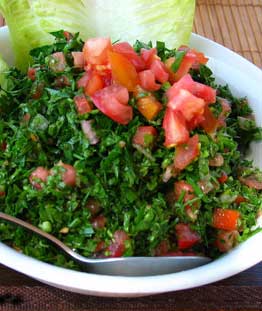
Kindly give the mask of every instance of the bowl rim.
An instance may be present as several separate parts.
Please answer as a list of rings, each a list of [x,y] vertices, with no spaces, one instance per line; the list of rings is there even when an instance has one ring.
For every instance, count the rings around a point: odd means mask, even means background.
[[[110,276],[92,274],[84,272],[80,272],[59,267],[46,263],[20,253],[0,242],[0,263],[6,266],[42,282],[59,288],[78,293],[100,296],[129,297],[135,297],[186,289],[204,285],[218,281],[236,274],[256,264],[262,260],[262,248],[257,250],[257,245],[262,244],[262,232],[256,234],[227,254],[212,262],[200,267],[177,273],[156,276],[136,277]],[[252,73],[252,78],[258,84],[262,79],[262,71],[253,64],[241,56],[213,41],[196,34],[192,34],[191,38],[191,42],[194,46],[199,45],[203,47],[202,50],[209,49],[223,51],[223,57],[229,57],[234,59],[235,64],[239,64],[245,69]],[[0,37],[8,38],[8,31],[7,26],[0,28]]]

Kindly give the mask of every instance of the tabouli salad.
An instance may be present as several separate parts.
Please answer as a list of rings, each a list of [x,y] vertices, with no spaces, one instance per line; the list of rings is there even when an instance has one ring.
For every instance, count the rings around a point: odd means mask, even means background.
[[[157,42],[156,47],[138,41],[132,46],[126,42],[113,42],[108,38],[93,38],[83,42],[79,37],[68,32],[59,31],[52,34],[56,39],[54,44],[33,49],[30,54],[34,61],[26,75],[14,67],[10,69],[0,96],[0,210],[23,219],[56,236],[71,248],[87,257],[148,256],[185,256],[195,254],[206,255],[214,258],[229,250],[258,230],[256,224],[262,208],[262,173],[243,157],[250,141],[261,139],[261,129],[257,127],[246,98],[235,98],[227,86],[216,85],[211,71],[207,66],[208,58],[202,53],[186,46],[171,50],[162,42]],[[59,265],[70,267],[75,265],[45,241],[9,224],[0,222],[0,240],[29,255]]]

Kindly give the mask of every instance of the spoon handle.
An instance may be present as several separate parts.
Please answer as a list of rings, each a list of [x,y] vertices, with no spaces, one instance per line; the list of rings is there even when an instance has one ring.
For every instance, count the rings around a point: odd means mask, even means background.
[[[57,246],[67,254],[71,257],[77,261],[81,261],[83,260],[82,256],[76,253],[59,240],[50,234],[47,233],[38,228],[33,225],[15,217],[9,215],[2,212],[0,212],[0,219],[2,219],[11,223],[13,223],[22,227],[32,232],[37,234],[42,237],[48,240]],[[94,261],[91,258],[90,261]]]

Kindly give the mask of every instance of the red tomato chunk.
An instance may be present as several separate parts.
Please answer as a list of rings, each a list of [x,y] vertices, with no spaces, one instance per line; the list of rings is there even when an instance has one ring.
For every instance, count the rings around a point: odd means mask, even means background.
[[[132,140],[134,144],[140,145],[143,147],[148,147],[152,145],[157,135],[157,130],[152,126],[139,126]]]
[[[236,230],[238,227],[238,221],[240,217],[240,212],[236,210],[227,209],[217,208],[214,212],[213,216],[213,220],[212,224],[214,228],[225,230]]]
[[[176,169],[182,170],[188,166],[195,158],[199,156],[200,150],[199,143],[199,139],[198,135],[194,135],[194,136],[190,138],[186,144],[182,144],[176,147],[176,149],[174,161],[174,165]]]
[[[178,248],[180,250],[187,249],[193,247],[194,245],[199,243],[201,239],[198,233],[190,229],[189,225],[187,224],[180,223],[176,225],[175,229],[177,238]]]

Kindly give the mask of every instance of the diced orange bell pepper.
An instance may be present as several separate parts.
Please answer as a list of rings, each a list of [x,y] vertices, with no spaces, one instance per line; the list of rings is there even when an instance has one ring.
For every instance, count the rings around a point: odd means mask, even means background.
[[[134,91],[138,83],[138,75],[134,66],[127,58],[119,53],[115,52],[109,52],[108,54],[109,58],[109,62],[111,66],[113,79],[116,82],[125,87],[130,91]]]
[[[149,121],[154,119],[158,114],[162,108],[162,107],[161,103],[157,101],[155,97],[153,95],[149,95],[149,96],[142,97],[137,100],[137,107],[140,113]]]

